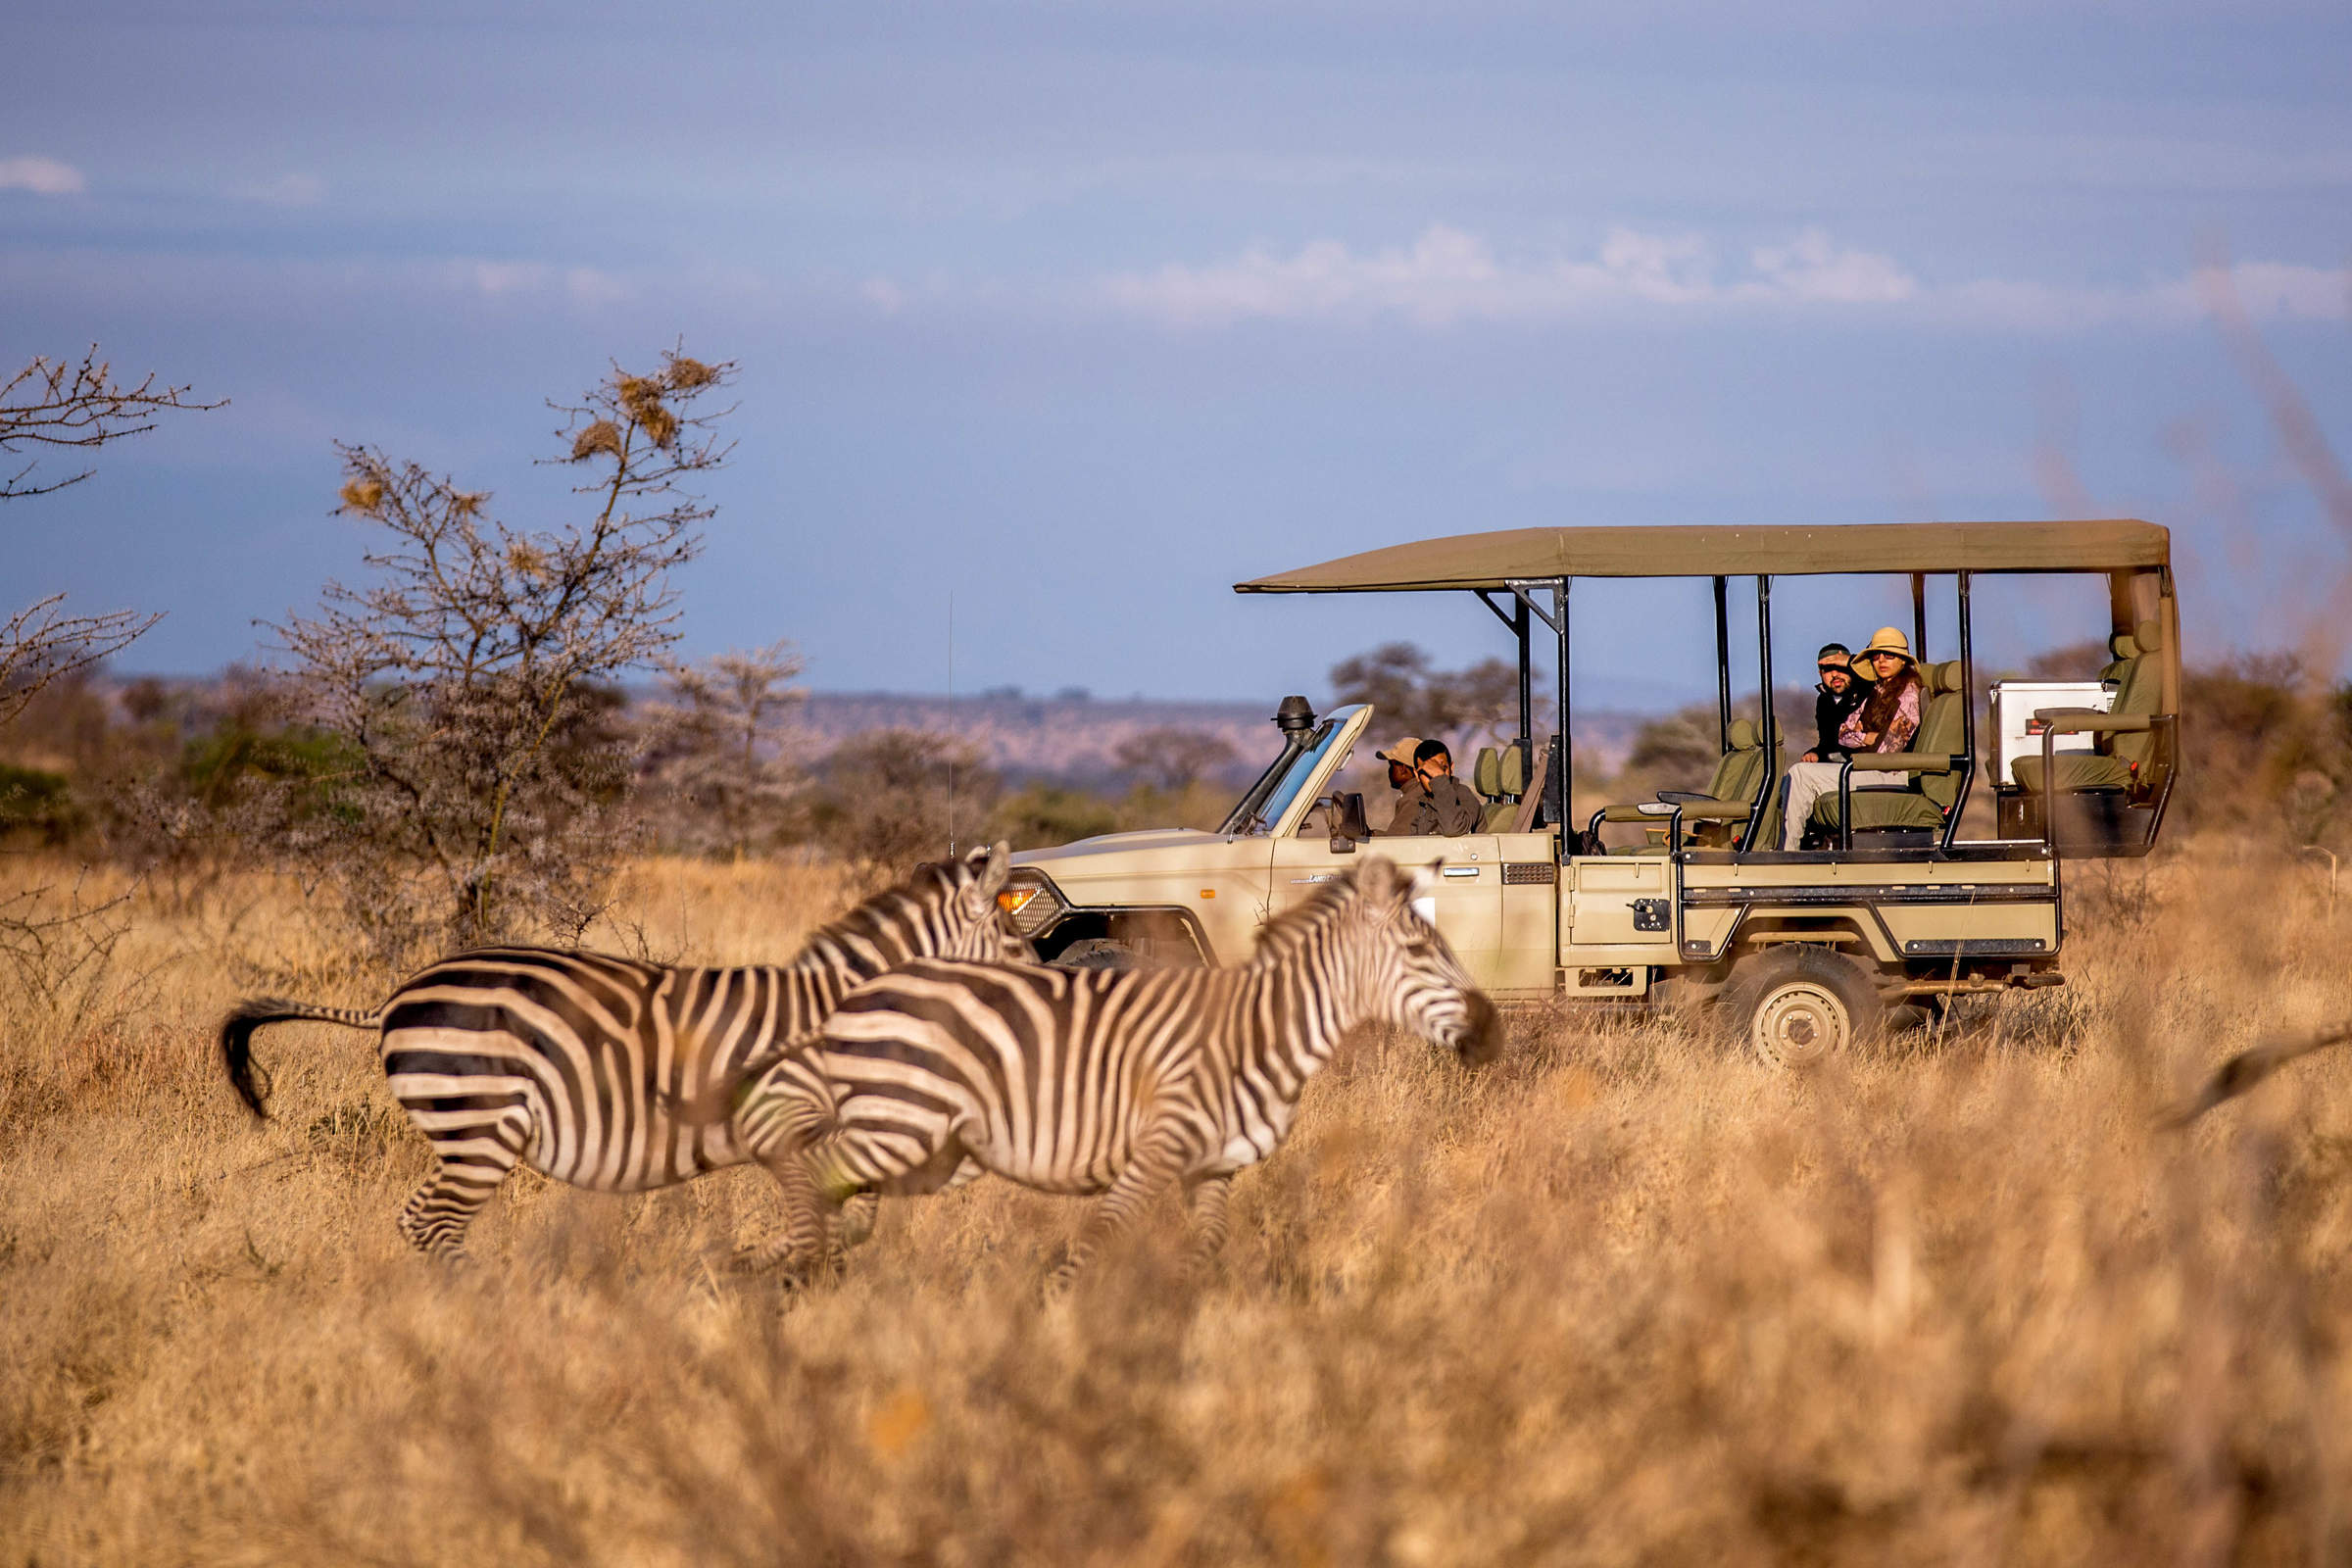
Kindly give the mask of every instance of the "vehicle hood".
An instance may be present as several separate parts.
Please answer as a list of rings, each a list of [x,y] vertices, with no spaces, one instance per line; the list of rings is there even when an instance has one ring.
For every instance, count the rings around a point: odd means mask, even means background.
[[[1226,835],[1193,829],[1148,829],[1096,836],[1060,846],[1018,852],[1013,857],[1013,864],[1075,870],[1082,868],[1074,863],[1101,857],[1127,856],[1160,850],[1188,850],[1230,842]]]

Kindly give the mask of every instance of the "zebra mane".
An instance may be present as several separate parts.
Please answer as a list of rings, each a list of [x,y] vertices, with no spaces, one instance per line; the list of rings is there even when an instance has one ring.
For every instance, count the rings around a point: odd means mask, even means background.
[[[1262,968],[1276,965],[1296,955],[1317,934],[1329,926],[1359,894],[1352,874],[1318,885],[1305,900],[1264,923],[1256,932],[1256,949],[1248,967]]]
[[[794,969],[849,972],[858,978],[871,978],[910,956],[905,935],[906,921],[895,916],[907,902],[925,910],[942,905],[977,879],[973,868],[960,862],[922,862],[907,878],[860,902],[857,906],[812,932],[789,966]]]

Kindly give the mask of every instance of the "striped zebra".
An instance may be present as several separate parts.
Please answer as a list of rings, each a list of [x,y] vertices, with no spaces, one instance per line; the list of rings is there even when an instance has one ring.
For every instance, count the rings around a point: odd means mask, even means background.
[[[852,1196],[938,1191],[983,1169],[1043,1191],[1102,1197],[1049,1284],[1057,1291],[1162,1188],[1182,1184],[1199,1263],[1222,1246],[1231,1176],[1272,1153],[1288,1133],[1303,1087],[1353,1026],[1379,1020],[1415,1032],[1477,1064],[1499,1047],[1498,1016],[1436,929],[1411,907],[1416,880],[1376,856],[1266,926],[1251,963],[1229,970],[1102,971],[924,959],[868,982],[845,998],[814,1044],[763,1069],[735,1096],[734,1125],[785,1187],[789,1216],[778,1258],[802,1274],[834,1261],[833,1215]]]
[[[2248,1091],[2286,1064],[2305,1055],[2352,1041],[2352,1021],[2342,1021],[2303,1035],[2276,1036],[2230,1057],[2217,1069],[2197,1095],[2166,1111],[2160,1121],[2161,1126],[2178,1129],[2186,1126],[2210,1109]]]
[[[439,961],[405,981],[375,1012],[270,999],[246,1000],[223,1020],[219,1041],[229,1080],[254,1115],[265,1118],[270,1080],[250,1054],[256,1027],[300,1018],[380,1031],[380,1056],[394,1096],[434,1149],[438,1169],[403,1207],[401,1233],[426,1254],[461,1258],[466,1228],[519,1160],[558,1180],[599,1192],[640,1192],[671,1185],[753,1158],[736,1126],[677,1115],[750,1061],[765,1058],[809,1035],[850,989],[910,958],[935,955],[1019,963],[1035,956],[999,915],[996,899],[1009,872],[1009,845],[1000,843],[959,862],[928,865],[816,932],[790,964],[724,968],[669,966],[596,954],[518,947],[481,948]]]

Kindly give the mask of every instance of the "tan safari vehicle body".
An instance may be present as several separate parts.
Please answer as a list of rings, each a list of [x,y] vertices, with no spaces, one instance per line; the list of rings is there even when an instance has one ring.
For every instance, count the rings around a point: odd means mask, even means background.
[[[1489,803],[1482,830],[1460,837],[1371,837],[1360,797],[1335,795],[1336,780],[1376,716],[1360,705],[1316,716],[1301,697],[1281,705],[1282,752],[1216,832],[1170,830],[1109,835],[1018,855],[1004,906],[1046,957],[1066,963],[1234,964],[1249,957],[1257,927],[1372,850],[1413,866],[1445,861],[1422,905],[1483,986],[1499,999],[1586,998],[1637,1004],[1709,1004],[1767,1059],[1801,1064],[1883,1023],[1889,1007],[1936,1007],[1958,996],[2061,983],[2063,860],[2145,854],[2156,841],[2179,767],[2180,621],[2165,528],[2125,520],[1804,527],[1613,527],[1519,530],[1437,539],[1383,549],[1236,585],[1240,593],[1448,592],[1476,594],[1500,621],[1518,651],[1518,740],[1481,755],[1466,777]],[[1560,803],[1575,801],[1569,615],[1577,578],[1702,577],[1713,580],[1721,760],[1709,791],[1616,803],[1563,825]],[[1810,737],[1780,737],[1768,700],[1751,716],[1734,711],[1734,673],[1774,673],[1772,589],[1775,576],[1857,574],[1857,563],[1910,579],[1924,710],[1910,753],[1869,756],[1867,768],[1900,775],[1899,787],[1859,789],[1847,777],[1809,816],[1801,849],[1782,851],[1780,773]],[[1987,574],[2089,573],[2106,579],[2111,663],[2058,689],[2072,700],[2042,708],[2042,682],[1978,687],[1972,643],[1971,587]],[[1756,646],[1743,660],[1730,643],[1727,608],[1735,579],[1757,596]],[[1930,591],[1956,605],[1957,647],[1928,648]],[[1963,837],[1961,817],[1973,795],[1990,794],[1993,837]],[[1984,734],[1974,696],[1987,695],[2025,738]],[[1559,736],[1535,736],[1538,679],[1562,716]]]

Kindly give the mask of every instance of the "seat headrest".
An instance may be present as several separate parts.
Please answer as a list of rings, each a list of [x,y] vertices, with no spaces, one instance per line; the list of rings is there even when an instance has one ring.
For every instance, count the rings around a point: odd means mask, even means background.
[[[1931,695],[1957,693],[1964,689],[1965,671],[1962,661],[1954,660],[1928,666],[1926,684]]]
[[[1494,747],[1482,747],[1475,756],[1472,778],[1473,789],[1479,794],[1493,796],[1501,793],[1499,754]]]
[[[1527,780],[1527,759],[1525,747],[1514,744],[1502,750],[1499,760],[1499,793],[1509,795],[1521,794],[1525,791]]]
[[[2133,635],[2141,654],[2158,652],[2163,646],[2161,621],[2154,619],[2140,621],[2134,629]]]
[[[2108,645],[2112,659],[2118,662],[2137,657],[2141,647],[2132,632],[2119,631],[2110,636]]]
[[[1755,749],[1761,745],[1761,737],[1758,725],[1752,720],[1743,717],[1733,720],[1727,731],[1727,740],[1730,749],[1735,751]]]

